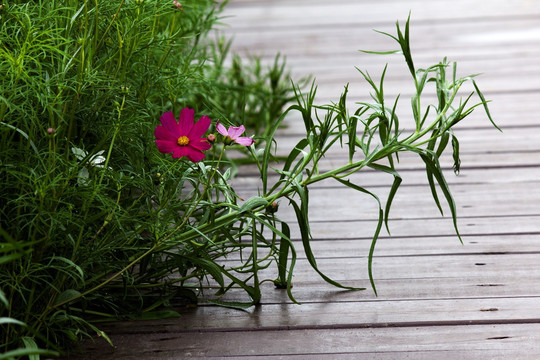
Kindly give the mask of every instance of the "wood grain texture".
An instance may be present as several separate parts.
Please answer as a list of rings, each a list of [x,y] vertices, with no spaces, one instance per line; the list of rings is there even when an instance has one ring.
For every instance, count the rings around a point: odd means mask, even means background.
[[[146,359],[177,359],[181,358],[210,359],[261,359],[396,359],[517,359],[514,355],[522,353],[519,359],[535,359],[540,355],[539,338],[540,324],[488,324],[490,325],[440,326],[423,327],[419,326],[374,328],[292,330],[268,331],[208,332],[180,333],[152,333],[139,335],[140,341],[134,344],[128,335],[119,336],[117,340],[116,352],[103,347],[94,346],[88,359],[135,359],[134,354]],[[265,354],[261,354],[261,349],[265,349]]]

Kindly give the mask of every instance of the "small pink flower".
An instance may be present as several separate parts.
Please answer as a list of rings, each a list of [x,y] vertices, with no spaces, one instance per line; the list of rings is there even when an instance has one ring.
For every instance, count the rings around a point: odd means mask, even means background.
[[[213,134],[209,134],[207,137],[207,141],[211,143],[214,143],[216,140],[216,136]]]
[[[155,130],[156,144],[160,153],[172,153],[173,158],[187,157],[191,162],[199,162],[205,158],[203,151],[210,149],[211,145],[207,141],[207,139],[202,137],[211,124],[211,120],[207,116],[203,116],[194,124],[194,109],[184,108],[180,112],[179,122],[177,122],[171,110],[163,114],[160,119],[162,125],[158,125]]]
[[[47,129],[47,133],[50,135],[54,135],[56,131],[56,129],[51,127],[50,127]]]
[[[248,146],[252,145],[256,141],[249,137],[240,137],[240,135],[244,133],[245,129],[243,125],[236,127],[230,126],[228,130],[218,121],[216,125],[216,129],[219,133],[225,137],[225,144],[229,144],[235,142],[238,144]]]
[[[182,7],[181,3],[179,3],[179,2],[175,0],[174,2],[173,0],[173,5],[179,10],[183,10]]]

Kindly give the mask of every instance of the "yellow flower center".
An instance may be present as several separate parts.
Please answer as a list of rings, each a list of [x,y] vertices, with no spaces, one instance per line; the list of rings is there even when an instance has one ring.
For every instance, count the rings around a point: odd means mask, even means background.
[[[177,141],[178,145],[183,146],[184,146],[188,145],[190,141],[188,137],[186,136],[180,136]]]

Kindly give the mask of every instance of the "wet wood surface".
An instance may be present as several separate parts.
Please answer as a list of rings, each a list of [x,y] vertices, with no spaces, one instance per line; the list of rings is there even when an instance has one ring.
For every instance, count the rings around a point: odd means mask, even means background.
[[[112,323],[103,327],[115,344],[114,350],[99,339],[85,345],[83,358],[108,359],[178,359],[182,358],[289,359],[540,359],[540,1],[393,0],[339,1],[305,0],[231,0],[223,17],[224,33],[234,37],[234,51],[259,55],[269,64],[277,52],[284,53],[295,77],[313,74],[319,87],[317,102],[337,101],[345,83],[350,83],[350,102],[369,100],[369,89],[354,66],[378,76],[388,62],[386,92],[390,98],[411,95],[411,84],[400,55],[381,57],[361,53],[356,50],[395,50],[395,44],[371,29],[394,33],[396,19],[403,24],[410,12],[413,56],[421,68],[446,57],[458,63],[459,74],[484,73],[476,80],[490,103],[492,115],[504,133],[493,128],[480,109],[455,129],[461,143],[462,165],[460,176],[453,176],[451,154],[442,160],[457,206],[463,245],[456,237],[447,207],[442,217],[432,200],[420,159],[404,154],[398,167],[404,179],[390,215],[391,235],[383,234],[378,242],[373,265],[378,297],[369,287],[367,256],[377,216],[377,204],[370,197],[357,194],[330,181],[317,184],[311,192],[310,215],[312,220],[313,248],[321,271],[348,286],[365,287],[366,291],[343,291],[326,284],[311,268],[300,250],[295,271],[293,294],[302,305],[293,304],[285,292],[265,283],[261,305],[242,311],[205,304],[181,310],[182,318],[156,321]],[[354,175],[350,178],[384,198],[392,186],[392,177],[369,170]],[[278,135],[278,154],[287,154],[300,138],[303,125],[298,115],[292,115]],[[255,194],[260,184],[254,169],[243,168],[236,183],[242,195]],[[320,165],[324,170],[346,162],[346,149],[335,148]],[[294,240],[301,248],[292,210],[282,203],[279,216],[291,219]],[[245,300],[245,294],[234,290],[225,296],[227,300]],[[404,101],[399,110],[410,117],[409,101]]]

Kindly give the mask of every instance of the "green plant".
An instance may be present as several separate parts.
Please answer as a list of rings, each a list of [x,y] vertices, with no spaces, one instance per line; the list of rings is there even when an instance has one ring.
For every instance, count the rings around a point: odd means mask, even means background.
[[[229,119],[236,124],[243,124],[258,136],[267,136],[271,130],[275,121],[279,118],[285,106],[294,100],[294,91],[289,72],[287,71],[285,58],[280,54],[276,55],[271,65],[263,65],[261,58],[256,56],[251,56],[247,61],[237,54],[230,54],[231,41],[226,41],[223,37],[219,39],[209,47],[207,56],[213,67],[205,76],[213,85],[210,91],[198,100],[202,103],[206,103],[224,118]],[[304,88],[310,78],[306,78],[297,81],[300,88]],[[225,67],[226,60],[230,60],[230,68]]]
[[[188,105],[215,117],[219,114],[198,100],[212,91],[215,84],[206,77],[215,67],[206,61],[208,49],[213,46],[207,37],[226,2],[217,3],[211,0],[185,0],[180,7],[171,2],[152,0],[73,0],[29,1],[5,1],[0,11],[0,157],[1,202],[0,219],[0,286],[7,300],[0,303],[0,315],[5,319],[0,326],[1,349],[32,348],[31,338],[40,346],[59,349],[70,341],[95,330],[87,321],[87,317],[148,316],[154,305],[152,292],[123,294],[131,282],[161,279],[156,265],[147,270],[150,258],[137,265],[137,272],[131,264],[154,244],[158,226],[153,216],[167,206],[167,216],[172,218],[191,205],[192,195],[177,203],[171,199],[184,197],[183,188],[200,183],[199,174],[186,164],[168,173],[171,163],[156,154],[153,135],[154,123],[165,108],[176,110]],[[103,284],[113,273],[121,273],[122,287],[115,283],[104,292],[91,292],[75,305],[69,300]],[[185,272],[194,265],[178,258],[174,266]],[[168,284],[160,284],[160,291],[169,292]],[[165,316],[171,313],[153,312],[154,316]],[[155,254],[156,260],[167,254]]]

